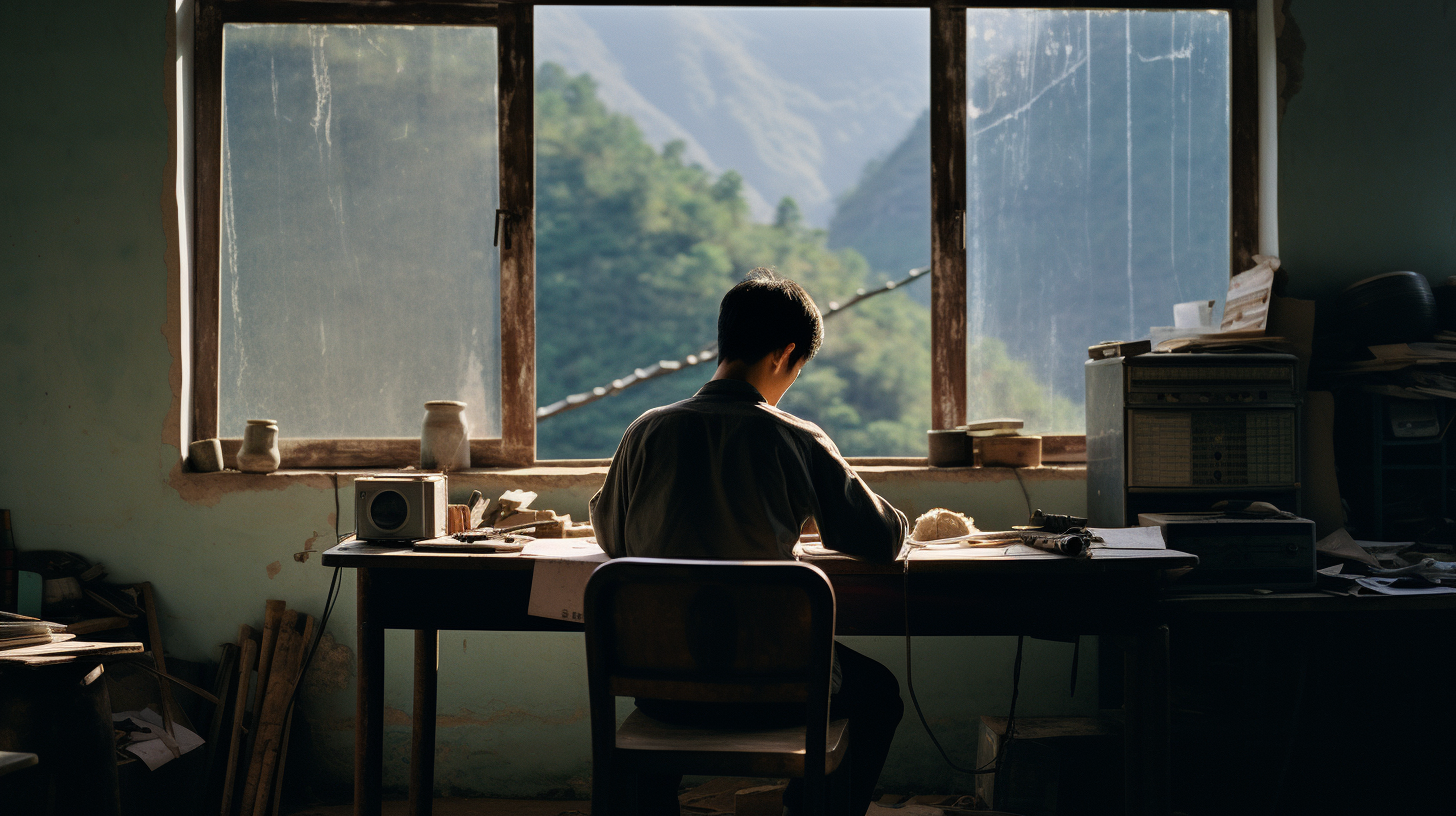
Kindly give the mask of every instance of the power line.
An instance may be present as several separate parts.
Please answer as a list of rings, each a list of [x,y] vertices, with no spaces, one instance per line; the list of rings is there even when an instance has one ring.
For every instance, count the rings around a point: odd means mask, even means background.
[[[577,393],[537,409],[536,416],[538,422],[559,414],[619,393],[648,381],[718,359],[717,342],[704,346],[698,353],[687,355],[683,360],[662,360],[648,366],[634,369],[631,373],[585,392]],[[823,319],[827,321],[839,313],[868,299],[903,286],[929,273],[930,266],[913,268],[900,280],[887,282],[878,288],[867,290],[863,288],[857,290],[854,296],[843,302],[830,301],[827,308],[823,313]]]

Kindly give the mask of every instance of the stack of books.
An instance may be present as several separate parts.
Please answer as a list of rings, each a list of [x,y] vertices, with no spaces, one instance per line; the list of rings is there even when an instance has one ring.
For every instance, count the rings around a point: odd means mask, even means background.
[[[76,635],[64,633],[65,625],[13,613],[0,611],[0,650],[5,650],[61,642],[73,639]]]

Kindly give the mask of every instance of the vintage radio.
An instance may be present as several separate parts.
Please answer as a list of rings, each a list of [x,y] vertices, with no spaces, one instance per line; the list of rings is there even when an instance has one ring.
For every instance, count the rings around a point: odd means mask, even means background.
[[[365,540],[413,540],[437,538],[447,534],[448,508],[446,477],[440,475],[380,476],[356,478],[354,484],[356,537]]]
[[[1267,501],[1286,511],[1298,512],[1299,423],[1295,356],[1280,354],[1186,354],[1172,353],[1090,360],[1086,364],[1086,383],[1088,515],[1093,526],[1134,526],[1139,513],[1209,509],[1216,500],[1233,499]]]

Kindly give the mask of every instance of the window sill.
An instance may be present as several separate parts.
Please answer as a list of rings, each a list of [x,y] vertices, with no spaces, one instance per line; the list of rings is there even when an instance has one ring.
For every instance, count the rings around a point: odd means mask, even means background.
[[[997,482],[1018,477],[1032,481],[1065,481],[1086,479],[1086,469],[1082,463],[1056,463],[1033,468],[967,467],[932,468],[922,459],[862,458],[849,461],[867,483],[944,482],[964,483]],[[452,499],[464,498],[455,494],[477,489],[488,494],[506,489],[547,490],[594,489],[600,486],[608,468],[609,460],[548,460],[529,467],[479,468],[450,473]],[[330,490],[359,476],[402,471],[383,469],[288,469],[266,474],[246,473],[234,470],[209,473],[186,472],[180,470],[173,475],[172,484],[189,500],[212,505],[222,494],[245,491],[278,490],[295,485],[305,485]]]

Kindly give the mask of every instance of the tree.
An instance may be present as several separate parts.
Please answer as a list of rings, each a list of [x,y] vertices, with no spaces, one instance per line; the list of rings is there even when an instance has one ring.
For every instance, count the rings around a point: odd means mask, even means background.
[[[558,66],[546,63],[537,72],[537,167],[538,395],[542,403],[587,390],[661,359],[680,359],[714,340],[718,304],[724,292],[754,267],[769,266],[802,284],[823,308],[871,283],[868,266],[857,252],[828,250],[824,231],[805,228],[792,199],[782,201],[774,225],[750,223],[740,176],[729,170],[716,177],[699,166],[683,164],[680,144],[653,150],[630,118],[606,110],[589,75],[570,76]],[[821,356],[813,361],[782,406],[824,426],[847,454],[922,454],[929,413],[929,325],[926,310],[896,294],[866,301],[831,324]],[[690,396],[710,374],[706,367],[658,380],[545,421],[538,426],[538,453],[543,459],[610,456],[627,425],[645,409]]]

